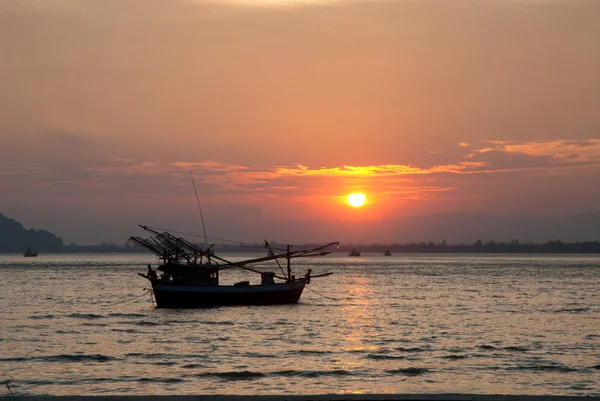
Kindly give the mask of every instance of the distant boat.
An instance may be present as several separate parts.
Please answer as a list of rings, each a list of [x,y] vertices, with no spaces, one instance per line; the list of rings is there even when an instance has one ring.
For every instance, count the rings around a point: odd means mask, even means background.
[[[349,253],[348,255],[351,256],[360,256],[361,254],[362,253],[355,248],[352,248]]]
[[[24,257],[37,257],[38,253],[34,251],[30,248],[27,248],[23,254]]]
[[[390,256],[392,255],[390,250],[388,249],[387,248],[384,252],[384,256]]]

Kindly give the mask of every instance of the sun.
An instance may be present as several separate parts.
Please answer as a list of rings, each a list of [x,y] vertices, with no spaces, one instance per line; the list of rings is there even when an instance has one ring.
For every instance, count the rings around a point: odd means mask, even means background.
[[[364,205],[366,198],[364,193],[352,193],[348,195],[348,202],[351,206],[356,208]]]

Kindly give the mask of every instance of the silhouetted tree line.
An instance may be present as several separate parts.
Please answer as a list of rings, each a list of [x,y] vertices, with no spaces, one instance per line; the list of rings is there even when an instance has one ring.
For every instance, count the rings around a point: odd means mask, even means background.
[[[122,246],[114,242],[107,242],[105,241],[97,245],[78,245],[74,243],[63,246],[60,252],[63,253],[132,253],[147,252],[147,250],[127,240]]]
[[[439,243],[429,242],[414,242],[402,244],[384,245],[379,244],[365,245],[340,246],[339,251],[333,247],[332,251],[346,252],[355,247],[366,253],[383,253],[387,248],[393,253],[522,253],[554,253],[558,254],[575,253],[587,254],[594,253],[600,253],[600,241],[594,241],[567,243],[557,240],[542,243],[522,242],[515,240],[508,242],[498,242],[494,241],[484,242],[478,240],[473,243],[467,244],[447,244],[445,240]],[[121,245],[111,242],[104,242],[98,245],[79,245],[73,244],[63,246],[54,252],[71,253],[129,253],[148,252],[144,248],[128,241]],[[214,249],[218,252],[250,252],[267,253],[262,246],[252,247],[241,247],[227,246],[223,247],[216,245]],[[308,248],[318,245],[304,245]],[[296,247],[303,248],[300,244]]]
[[[524,242],[515,239],[508,242],[501,242],[491,241],[484,243],[480,239],[470,244],[447,244],[445,240],[439,243],[430,242],[426,242],[386,245],[375,244],[363,246],[352,245],[343,247],[343,251],[349,250],[354,247],[358,247],[363,252],[384,252],[387,248],[393,253],[585,253],[600,253],[600,241],[592,241],[568,243],[559,240],[555,240],[542,243]]]

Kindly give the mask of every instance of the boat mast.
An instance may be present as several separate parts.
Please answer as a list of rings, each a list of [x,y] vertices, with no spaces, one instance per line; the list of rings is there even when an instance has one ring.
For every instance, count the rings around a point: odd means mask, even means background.
[[[210,254],[210,250],[208,250],[207,236],[206,233],[204,221],[201,207],[199,199],[196,188],[194,179],[192,173],[191,168],[190,166],[189,171],[194,190],[201,218],[205,243],[205,247],[208,253],[209,256]],[[209,259],[210,261],[210,255],[209,257],[208,255]]]
[[[288,281],[292,281],[291,268],[291,263],[290,250],[290,246],[291,245],[287,244],[287,250],[286,254],[287,264],[287,273]]]

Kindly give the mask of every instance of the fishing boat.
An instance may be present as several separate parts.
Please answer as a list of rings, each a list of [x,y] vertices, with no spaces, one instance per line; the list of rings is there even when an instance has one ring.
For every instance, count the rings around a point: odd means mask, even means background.
[[[149,280],[152,288],[153,297],[158,308],[199,308],[234,305],[297,304],[305,287],[313,278],[328,276],[331,272],[312,276],[310,268],[302,277],[292,274],[291,260],[295,258],[323,256],[329,253],[323,250],[339,243],[334,242],[308,250],[291,251],[289,244],[284,253],[273,253],[273,255],[233,262],[221,257],[182,237],[178,237],[167,231],[161,231],[145,226],[139,226],[153,234],[152,238],[130,237],[130,240],[155,253],[160,262],[155,271],[149,264],[147,273],[139,275]],[[260,275],[260,282],[252,284],[248,281],[241,281],[231,285],[220,285],[219,276],[223,270],[237,268]],[[264,271],[263,264],[268,261],[274,261],[281,271],[281,275],[271,271]],[[286,260],[286,270],[280,265],[279,260]],[[261,263],[261,269],[250,266]]]
[[[361,254],[361,252],[356,248],[352,248],[349,253],[348,256],[360,256]]]
[[[38,253],[34,251],[30,248],[29,248],[25,250],[23,254],[24,257],[37,257]]]
[[[392,255],[390,250],[388,249],[387,248],[384,252],[384,256],[390,256]]]

